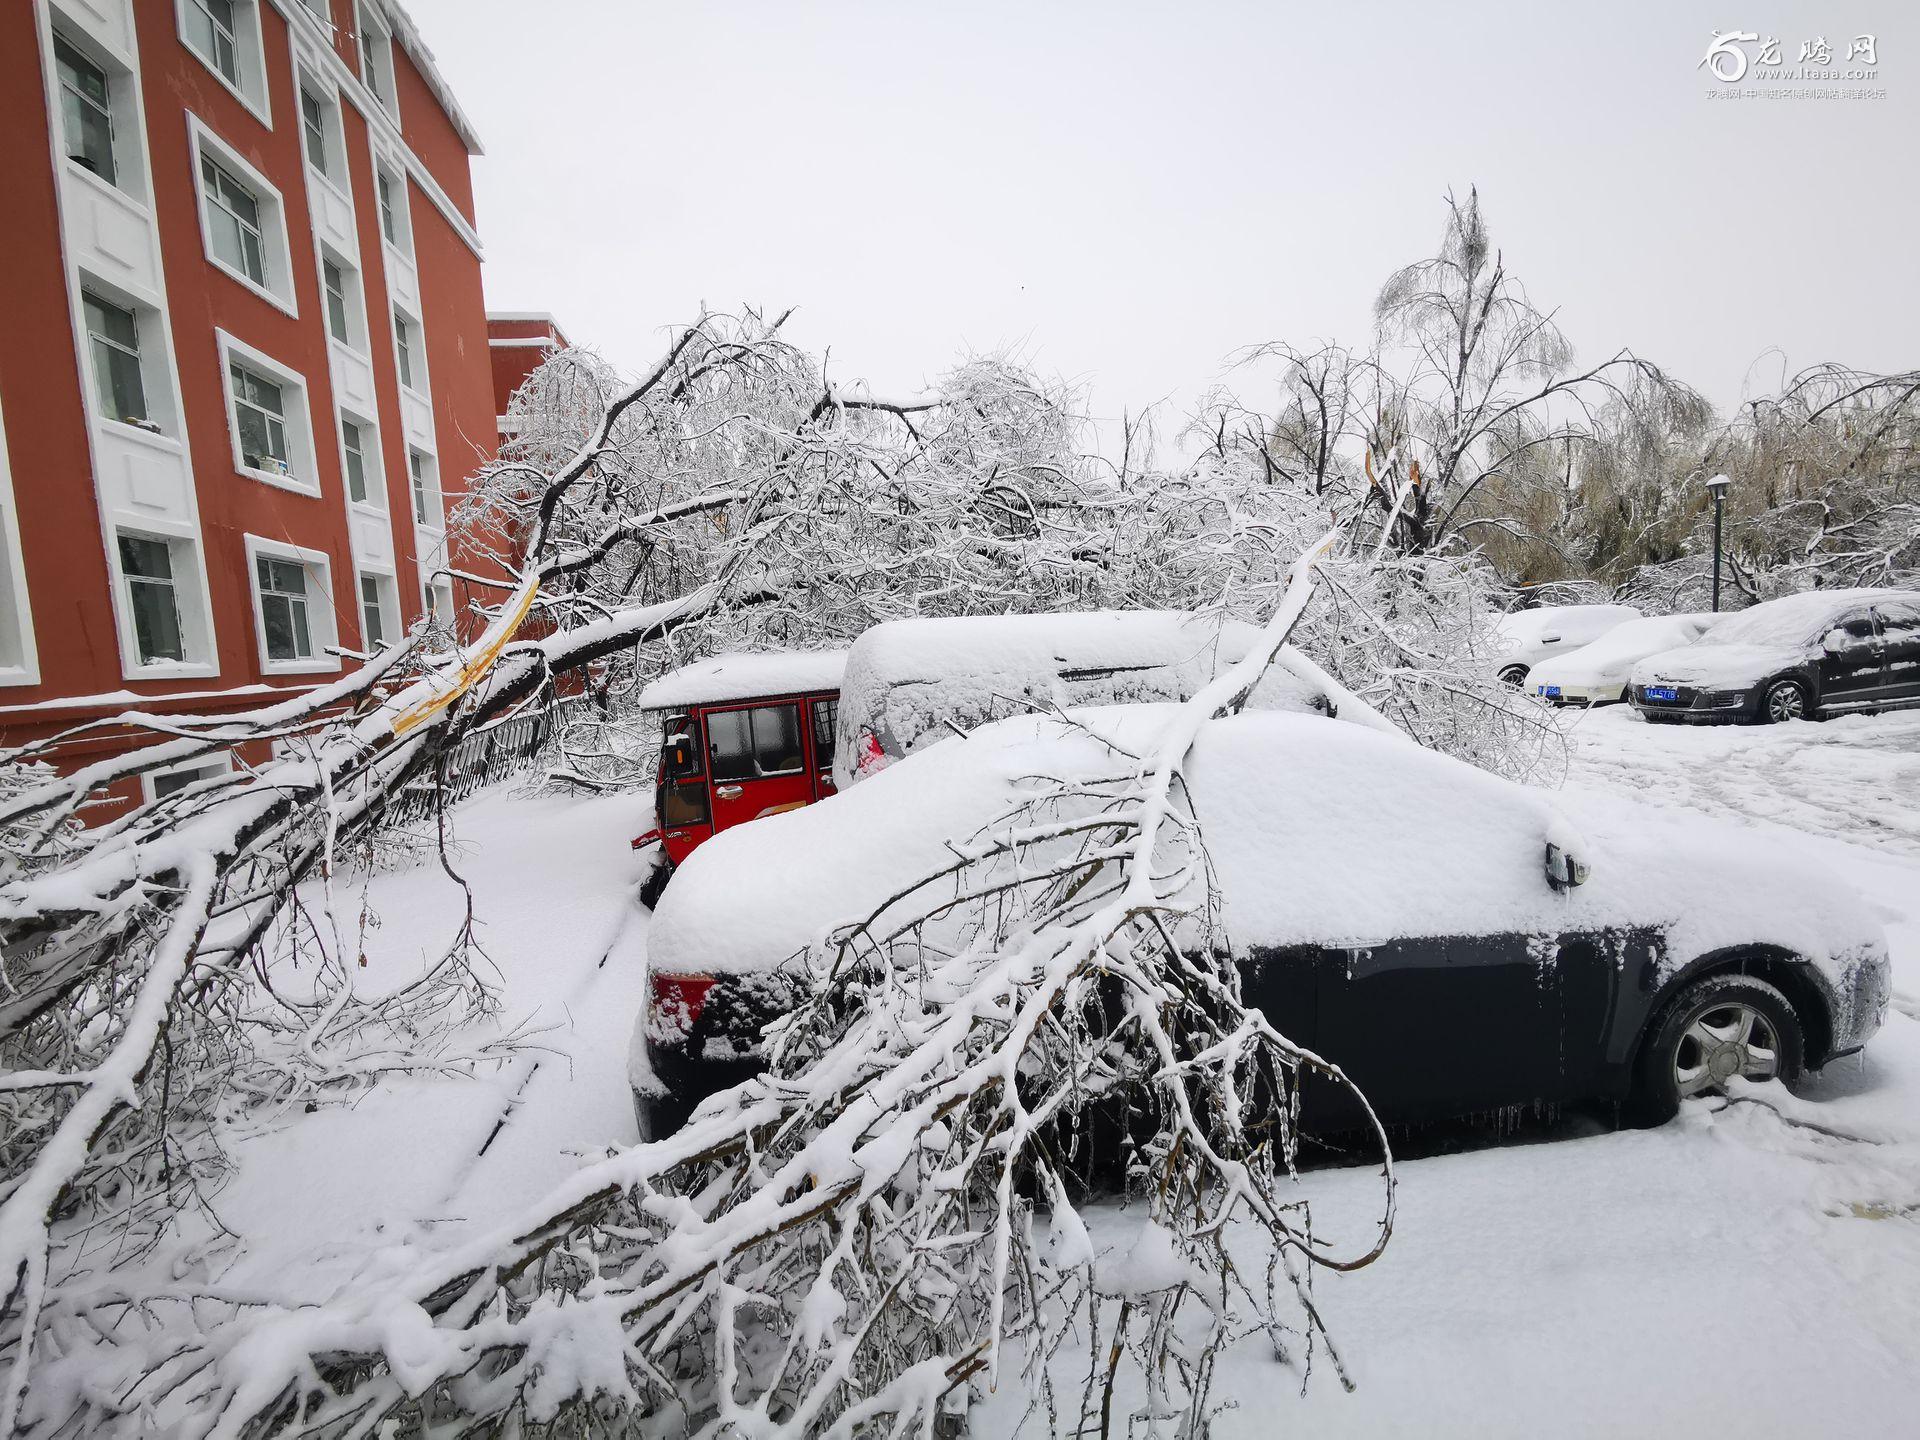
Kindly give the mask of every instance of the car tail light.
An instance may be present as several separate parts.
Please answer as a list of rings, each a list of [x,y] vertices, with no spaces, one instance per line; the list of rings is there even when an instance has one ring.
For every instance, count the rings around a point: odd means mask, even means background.
[[[659,974],[650,975],[647,1008],[647,1031],[650,1039],[668,1042],[684,1042],[689,1036],[715,982],[713,976]]]

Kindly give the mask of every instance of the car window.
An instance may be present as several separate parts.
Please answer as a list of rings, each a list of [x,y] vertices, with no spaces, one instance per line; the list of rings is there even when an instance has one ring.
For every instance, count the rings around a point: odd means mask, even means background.
[[[824,769],[831,767],[835,741],[835,732],[838,704],[837,700],[817,700],[812,704],[813,740],[816,763],[819,768]]]
[[[1846,637],[1849,644],[1861,643],[1872,639],[1874,632],[1874,620],[1871,612],[1857,612],[1841,618],[1833,628],[1840,630]]]
[[[708,713],[707,727],[712,778],[716,781],[732,781],[799,772],[804,767],[798,705],[786,704]]]
[[[663,724],[663,753],[669,756],[664,767],[669,778],[686,778],[698,776],[701,772],[700,751],[694,739],[694,731],[691,719],[687,714],[673,714]],[[672,763],[671,753],[677,740],[685,740],[685,764],[677,767]]]
[[[1920,637],[1920,604],[1898,602],[1877,607],[1884,639],[1903,642]]]

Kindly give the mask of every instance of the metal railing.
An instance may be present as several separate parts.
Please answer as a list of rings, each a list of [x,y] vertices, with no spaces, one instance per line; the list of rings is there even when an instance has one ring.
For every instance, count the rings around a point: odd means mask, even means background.
[[[464,737],[440,761],[439,803],[453,805],[489,785],[532,767],[570,719],[573,710],[583,702],[581,697],[564,697],[543,708],[496,721]],[[389,820],[405,824],[431,816],[436,806],[436,782],[425,777],[409,783],[388,805]]]

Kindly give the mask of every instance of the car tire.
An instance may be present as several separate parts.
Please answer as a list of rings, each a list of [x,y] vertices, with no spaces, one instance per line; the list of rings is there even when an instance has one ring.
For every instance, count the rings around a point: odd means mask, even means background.
[[[1661,1012],[1654,1022],[1636,1063],[1631,1117],[1641,1125],[1659,1125],[1673,1118],[1682,1100],[1695,1094],[1716,1093],[1727,1077],[1737,1074],[1749,1079],[1777,1078],[1789,1082],[1799,1077],[1804,1063],[1804,1028],[1791,1003],[1778,988],[1754,976],[1734,973],[1710,976],[1687,985]]]
[[[1812,709],[1805,685],[1794,679],[1780,679],[1769,684],[1765,690],[1760,708],[1760,717],[1764,723],[1783,723],[1790,720],[1811,718]]]
[[[1511,665],[1501,670],[1498,677],[1501,683],[1510,689],[1519,690],[1524,684],[1529,673],[1530,667],[1522,665]]]

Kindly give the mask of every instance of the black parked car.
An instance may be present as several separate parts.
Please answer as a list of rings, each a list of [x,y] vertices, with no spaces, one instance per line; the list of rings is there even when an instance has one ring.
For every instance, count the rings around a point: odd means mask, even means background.
[[[1283,713],[1247,713],[1203,726],[1184,775],[1220,889],[1224,927],[1250,998],[1283,1033],[1345,1067],[1384,1117],[1403,1120],[1594,1097],[1629,1102],[1654,1119],[1733,1076],[1785,1078],[1859,1048],[1882,1022],[1891,989],[1882,927],[1838,878],[1776,854],[1752,830],[1589,799],[1576,831],[1547,795],[1360,725]],[[1055,719],[1023,716],[936,744],[814,806],[727,830],[692,855],[659,905],[649,935],[649,997],[634,1038],[632,1079],[644,1134],[674,1129],[700,1097],[755,1070],[760,1029],[788,1009],[805,973],[792,958],[850,918],[897,919],[887,899],[952,862],[950,849],[1006,815],[1035,776],[1110,775],[1116,756],[1091,734]],[[1075,719],[1137,755],[1146,753],[1166,707],[1132,706],[1075,712]],[[1336,1130],[1359,1118],[1335,1092],[1308,1090],[1308,1122]],[[963,906],[926,925],[928,942],[951,952],[967,942]]]
[[[1766,602],[1726,618],[1694,644],[1652,655],[1633,668],[1629,693],[1634,708],[1648,720],[1699,723],[1817,719],[1852,711],[1872,711],[1920,704],[1920,593],[1889,589],[1851,589],[1809,592]]]

